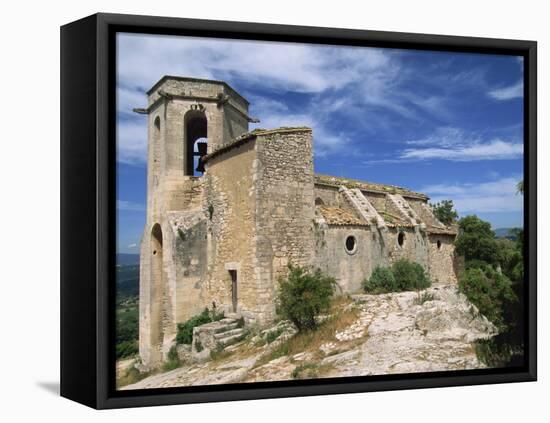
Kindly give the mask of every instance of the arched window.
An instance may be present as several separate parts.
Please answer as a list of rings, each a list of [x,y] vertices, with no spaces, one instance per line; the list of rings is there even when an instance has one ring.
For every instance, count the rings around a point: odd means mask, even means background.
[[[207,120],[204,111],[192,110],[185,115],[184,124],[184,138],[185,136],[184,144],[184,174],[190,176],[200,176],[204,171],[201,160],[201,157],[207,154]]]
[[[441,249],[442,244],[440,239],[439,241],[438,239],[437,244],[437,248],[440,249]]]
[[[152,144],[153,154],[152,160],[153,174],[157,174],[159,169],[160,163],[160,154],[161,124],[160,117],[156,116],[154,120],[153,127],[153,131],[152,138],[153,136]]]
[[[315,205],[320,206],[324,205],[324,204],[323,200],[319,197],[318,196],[315,200]]]
[[[163,316],[164,312],[163,308],[165,291],[165,283],[163,271],[163,236],[161,226],[157,223],[152,227],[151,234],[150,248],[151,256],[150,260],[151,308],[151,315],[150,319],[151,329],[151,342],[156,347],[162,345],[164,338],[164,333]]]

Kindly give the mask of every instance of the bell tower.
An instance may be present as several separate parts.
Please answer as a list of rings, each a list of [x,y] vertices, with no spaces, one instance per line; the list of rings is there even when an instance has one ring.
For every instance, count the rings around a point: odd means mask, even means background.
[[[248,101],[233,89],[226,82],[173,76],[163,76],[148,92],[148,105],[146,109],[133,109],[136,113],[148,114],[148,166],[147,189],[148,219],[158,220],[158,214],[170,210],[185,210],[188,206],[183,199],[183,192],[189,189],[189,180],[203,177],[204,169],[202,157],[248,131],[248,123],[258,121],[248,116]]]
[[[181,265],[175,255],[178,234],[175,228],[179,222],[174,220],[174,215],[180,213],[179,219],[185,219],[192,215],[200,216],[203,212],[203,179],[204,170],[203,157],[248,131],[248,123],[255,120],[248,116],[248,101],[224,82],[172,76],[164,76],[147,92],[148,98],[147,109],[134,109],[135,112],[147,115],[148,123],[147,209],[145,226],[141,244],[140,269],[140,355],[146,365],[153,365],[161,361],[167,346],[175,334],[177,321],[181,319],[181,301],[189,301],[189,293],[183,294],[182,282],[184,275],[177,273]]]

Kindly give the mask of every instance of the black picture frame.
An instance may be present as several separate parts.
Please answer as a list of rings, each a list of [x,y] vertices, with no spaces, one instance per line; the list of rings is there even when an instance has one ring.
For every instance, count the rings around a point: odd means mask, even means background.
[[[297,26],[111,14],[99,13],[68,24],[61,28],[61,395],[97,409],[345,393],[531,381],[537,378],[536,303],[537,288],[536,243],[537,233],[536,162],[537,112],[537,44],[533,41],[525,41]],[[148,34],[190,35],[207,37],[401,48],[422,50],[520,55],[524,57],[524,153],[525,185],[524,204],[526,277],[525,290],[525,364],[519,368],[473,370],[312,380],[142,390],[121,392],[114,389],[114,286],[115,228],[115,36],[117,32],[132,32]]]

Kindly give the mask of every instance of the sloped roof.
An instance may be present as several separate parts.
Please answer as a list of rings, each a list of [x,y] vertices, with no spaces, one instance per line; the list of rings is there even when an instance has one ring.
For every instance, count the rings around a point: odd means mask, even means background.
[[[352,212],[348,210],[339,207],[329,206],[318,206],[318,209],[328,225],[338,225],[342,226],[349,225],[368,226],[368,222],[364,222],[360,219]]]
[[[412,191],[402,187],[385,184],[375,183],[348,178],[337,177],[329,175],[319,174],[315,174],[315,183],[319,184],[337,186],[343,185],[350,189],[357,188],[364,191],[378,192],[388,194],[400,194],[404,196],[415,197],[423,199],[428,199],[428,197],[424,194]]]

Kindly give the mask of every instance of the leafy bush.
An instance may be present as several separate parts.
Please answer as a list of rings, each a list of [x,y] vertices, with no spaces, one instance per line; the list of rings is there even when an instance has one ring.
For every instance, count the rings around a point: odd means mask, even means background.
[[[362,283],[363,288],[365,292],[375,294],[385,293],[389,292],[393,292],[397,290],[396,280],[390,268],[382,267],[377,266],[374,270],[369,279],[365,279]]]
[[[392,273],[395,279],[397,291],[418,290],[427,288],[432,284],[421,265],[417,263],[411,262],[405,259],[401,259],[394,262],[391,268]]]
[[[503,314],[503,310],[508,306],[517,301],[517,298],[513,290],[511,281],[505,276],[497,272],[488,265],[485,269],[477,268],[470,268],[466,270],[459,280],[459,290],[466,295],[469,301],[476,305],[480,313],[484,315],[502,331],[507,329],[506,323]]]
[[[217,316],[215,312],[210,312],[206,307],[201,313],[192,317],[184,323],[178,323],[177,328],[176,342],[179,344],[191,344],[192,342],[193,331],[194,327],[214,321],[213,319],[213,315]]]
[[[285,330],[281,327],[278,328],[270,331],[269,331],[266,336],[266,342],[269,344],[276,340],[284,331]]]
[[[332,296],[334,295],[336,283],[335,279],[324,274],[318,269],[314,271],[302,267],[289,265],[289,274],[287,278],[280,278],[277,303],[277,311],[282,317],[291,321],[299,331],[310,329],[314,329],[317,325],[317,316],[321,313],[328,311],[330,306]]]

